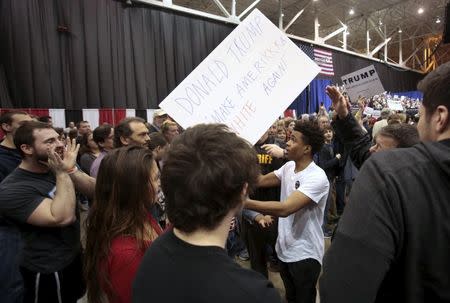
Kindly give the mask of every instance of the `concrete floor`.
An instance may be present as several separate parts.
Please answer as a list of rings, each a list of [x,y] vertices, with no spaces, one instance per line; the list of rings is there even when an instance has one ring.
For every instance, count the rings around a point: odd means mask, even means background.
[[[279,273],[277,272],[273,272],[269,271],[269,280],[273,283],[274,287],[278,290],[282,299],[286,302],[285,299],[285,290],[284,285]],[[238,258],[235,258],[236,262],[242,266],[242,267],[250,269],[250,262],[248,261],[243,261]],[[326,238],[324,239],[325,245],[325,250],[326,252],[331,243],[330,238]],[[319,293],[319,289],[318,291],[316,301],[316,303],[320,303]],[[318,290],[318,286],[317,284],[317,288]]]

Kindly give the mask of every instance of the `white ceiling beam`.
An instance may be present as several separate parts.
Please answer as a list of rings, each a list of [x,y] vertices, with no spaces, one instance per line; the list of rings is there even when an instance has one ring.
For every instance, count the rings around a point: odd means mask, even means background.
[[[231,16],[230,14],[220,1],[221,0],[213,0],[214,2],[218,7],[224,15],[224,16],[229,18]]]
[[[376,26],[373,21],[372,19],[368,18],[368,20],[372,26],[373,28],[382,39],[385,39],[385,37],[381,30],[380,31],[379,26]]]
[[[385,39],[385,41],[380,44],[371,51],[370,56],[373,56],[375,54],[383,47],[393,38],[391,37],[387,38],[389,39]]]
[[[278,14],[279,26],[278,26],[280,30],[283,30],[283,15],[284,17],[283,10],[283,6],[282,1],[284,0],[278,0]]]
[[[261,0],[257,0],[255,1],[237,17],[240,19],[244,16],[256,6]]]
[[[227,17],[217,15],[194,9],[192,9],[182,6],[171,4],[173,5],[168,5],[158,0],[133,0],[133,2],[137,2],[155,6],[189,14],[206,18],[227,23],[239,24],[239,20],[235,18],[225,18]]]
[[[382,60],[362,54],[361,53],[347,50],[343,50],[342,48],[329,45],[323,43],[319,43],[315,41],[302,37],[290,34],[286,34],[289,38],[307,43],[312,44],[323,47],[327,49],[330,49],[349,54],[376,62],[383,62]],[[400,65],[395,63],[391,63],[387,62],[388,65],[393,66],[404,69],[405,70],[409,70],[420,73],[423,73],[423,71],[414,69],[406,66],[402,66]]]
[[[284,31],[287,31],[288,28],[302,15],[305,9],[304,7],[303,9],[298,12],[291,20],[284,29]]]
[[[325,37],[319,40],[322,40],[324,42],[341,33],[342,32],[346,31],[347,30],[347,26],[343,24],[342,23],[342,27],[336,30]]]

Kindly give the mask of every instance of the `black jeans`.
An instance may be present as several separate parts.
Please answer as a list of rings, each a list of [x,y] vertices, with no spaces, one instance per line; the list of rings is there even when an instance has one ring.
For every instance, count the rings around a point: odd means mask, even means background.
[[[256,222],[252,224],[243,219],[242,222],[242,232],[248,251],[250,259],[250,264],[252,269],[262,274],[267,278],[268,278],[266,245],[270,245],[275,255],[275,245],[278,232],[277,225],[278,227],[277,220],[268,228],[263,228],[259,226]]]
[[[84,295],[85,291],[85,285],[82,273],[82,257],[80,253],[67,267],[55,273],[43,274],[36,273],[22,267],[21,270],[25,287],[25,296],[24,303],[32,303],[36,302],[41,303],[76,303],[78,299]],[[38,300],[35,300],[36,293]],[[38,288],[36,292],[36,285]],[[39,274],[39,278],[36,277]]]
[[[283,265],[280,274],[284,284],[286,292],[286,300],[290,303],[316,303],[316,285],[320,273],[321,267],[320,263],[316,259],[309,258],[301,261],[290,263],[282,263]]]
[[[343,213],[345,206],[346,183],[343,177],[337,177],[336,180],[335,184],[336,192],[336,203],[337,213],[339,216]]]

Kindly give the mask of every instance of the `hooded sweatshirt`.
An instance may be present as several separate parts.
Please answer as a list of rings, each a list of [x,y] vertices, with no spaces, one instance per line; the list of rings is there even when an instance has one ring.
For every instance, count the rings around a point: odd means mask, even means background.
[[[349,202],[341,219],[333,242],[324,259],[323,275],[320,281],[321,302],[361,302],[450,302],[450,139],[439,142],[421,143],[409,148],[377,153],[370,157],[363,166],[357,179],[353,186]]]

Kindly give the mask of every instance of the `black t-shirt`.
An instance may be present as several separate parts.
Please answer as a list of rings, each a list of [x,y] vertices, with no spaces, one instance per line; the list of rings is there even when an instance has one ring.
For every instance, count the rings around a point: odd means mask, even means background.
[[[173,230],[169,230],[155,241],[146,252],[133,284],[133,297],[132,302],[137,303],[149,302],[182,303],[222,303],[281,302],[278,292],[268,280],[260,274],[243,268],[230,259],[224,249],[214,246],[195,246],[185,242],[175,236]]]
[[[31,225],[26,222],[29,217],[45,198],[54,198],[56,187],[56,180],[52,173],[39,174],[16,168],[0,185],[0,225],[7,225],[14,224],[18,226],[21,232],[24,243],[22,254],[22,260],[20,265],[32,271],[44,273],[48,273],[58,271],[70,264],[80,251],[80,233],[79,220],[68,226],[64,227],[40,227]]]
[[[20,164],[21,160],[21,156],[18,150],[17,149],[13,149],[0,145],[0,182],[2,182],[6,177],[8,175]]]
[[[255,143],[254,148],[257,153],[258,160],[261,171],[263,175],[270,173],[280,168],[285,162],[283,159],[276,158],[269,155],[267,153],[262,147],[262,145],[267,144],[274,144],[279,145],[273,137],[268,137],[266,141],[261,143]],[[265,188],[257,188],[254,192],[250,197],[252,199],[264,201],[280,201],[280,186],[275,187]]]

